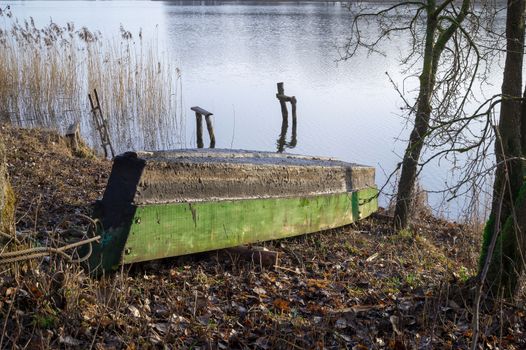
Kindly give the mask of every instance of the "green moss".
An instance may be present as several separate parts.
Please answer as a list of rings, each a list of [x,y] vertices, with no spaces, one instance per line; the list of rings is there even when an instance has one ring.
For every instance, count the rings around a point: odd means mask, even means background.
[[[465,282],[468,281],[471,276],[467,268],[463,266],[462,265],[458,271],[458,277],[461,282]]]
[[[515,228],[515,219],[510,215],[506,220],[499,237],[497,238],[494,251],[488,271],[487,280],[492,287],[494,294],[504,292],[505,297],[511,297],[515,292],[522,269],[520,248],[517,239],[518,233]],[[479,265],[479,271],[481,270],[487,257],[488,249],[494,233],[495,218],[491,216],[484,228],[483,243]],[[526,204],[526,181],[521,187],[515,203],[516,212],[520,213]]]
[[[516,203],[522,203],[522,202],[526,197],[526,181],[524,181],[519,191],[518,197],[517,198]]]
[[[516,272],[519,267],[515,266],[518,259],[518,248],[516,244],[516,236],[514,221],[512,217],[508,217],[500,235],[497,239],[488,272],[487,280],[492,287],[494,294],[499,294],[502,290],[506,297],[511,297],[514,293],[520,273]]]
[[[490,217],[486,223],[483,232],[483,239],[481,253],[479,260],[479,270],[481,270],[483,266],[486,259],[487,253],[487,251],[493,235],[495,220],[493,216],[490,216]]]
[[[49,329],[54,328],[58,321],[57,317],[55,315],[43,314],[38,313],[33,316],[33,322],[32,322],[35,327],[42,329]]]
[[[484,228],[483,235],[482,249],[479,261],[479,269],[481,269],[486,259],[487,254],[487,250],[491,242],[495,225],[495,218],[491,215]],[[521,187],[515,203],[515,208],[518,208],[522,204],[526,197],[526,180]],[[504,233],[506,226],[512,225],[512,221],[511,218],[507,218],[505,223],[505,227],[502,229]],[[508,230],[512,229],[514,227],[510,227]],[[499,240],[503,239],[501,237]]]
[[[415,234],[412,230],[408,229],[400,229],[402,230],[398,231],[398,236],[402,238],[412,238],[416,235]]]
[[[405,277],[405,283],[411,287],[413,287],[413,288],[417,287],[419,281],[417,275],[414,273],[408,273]]]

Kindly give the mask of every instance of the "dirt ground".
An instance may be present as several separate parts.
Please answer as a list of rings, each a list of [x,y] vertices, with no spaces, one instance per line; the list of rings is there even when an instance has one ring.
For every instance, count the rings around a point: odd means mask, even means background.
[[[380,213],[355,225],[334,230],[260,244],[268,249],[279,253],[279,265],[266,267],[223,251],[217,251],[127,266],[114,274],[100,279],[90,278],[79,266],[68,264],[57,256],[13,265],[0,265],[0,348],[33,349],[63,348],[82,349],[411,349],[469,349],[472,339],[473,290],[471,277],[475,274],[480,243],[480,229],[444,221],[423,213],[411,232],[404,235],[392,235],[387,215]],[[102,195],[112,162],[95,157],[80,158],[71,154],[63,138],[50,131],[18,129],[3,126],[9,170],[17,198],[17,235],[23,246],[60,245],[68,239],[60,235],[63,224],[84,225],[76,214],[89,214],[91,203]],[[526,310],[523,297],[515,301],[485,301],[481,308],[479,349],[526,349]]]

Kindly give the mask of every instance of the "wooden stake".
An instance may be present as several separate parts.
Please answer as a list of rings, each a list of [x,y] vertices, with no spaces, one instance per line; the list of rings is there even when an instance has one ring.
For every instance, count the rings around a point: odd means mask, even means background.
[[[278,82],[277,85],[277,91],[278,91],[276,96],[278,99],[280,103],[282,115],[283,120],[284,119],[288,119],[288,112],[286,104],[286,101],[284,97],[284,83],[282,82]]]
[[[212,122],[210,116],[211,115],[205,115],[206,124],[210,139],[210,144],[209,148],[215,148],[215,136]]]
[[[78,121],[70,125],[65,135],[68,141],[70,147],[73,152],[74,153],[78,152],[80,148],[80,124]]]
[[[198,106],[195,106],[190,109],[196,113],[196,121],[197,143],[197,148],[204,148],[203,137],[202,120],[202,116],[204,115],[210,139],[210,148],[215,148],[215,136],[212,122],[210,117],[214,114]]]
[[[277,152],[281,154],[284,150],[287,143],[286,142],[286,137],[288,129],[288,119],[283,119],[282,122],[281,130],[280,135],[277,141]]]
[[[196,112],[196,122],[197,142],[197,147],[200,148],[204,148],[203,139],[202,133],[203,135],[202,122],[202,116],[200,113]]]
[[[293,123],[295,123],[296,119],[296,104],[297,100],[296,100],[295,96],[292,96],[290,100],[292,109],[292,115]]]

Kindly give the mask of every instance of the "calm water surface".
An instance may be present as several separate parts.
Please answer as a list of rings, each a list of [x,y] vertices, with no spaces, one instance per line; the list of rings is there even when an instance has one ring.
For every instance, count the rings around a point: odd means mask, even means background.
[[[182,71],[183,100],[186,124],[186,139],[183,146],[195,147],[195,118],[189,107],[198,105],[214,113],[217,147],[275,151],[282,127],[279,103],[275,97],[277,81],[285,81],[285,94],[296,96],[298,101],[298,118],[296,146],[287,152],[335,157],[342,160],[375,166],[377,170],[377,184],[382,185],[401,158],[405,145],[403,141],[408,133],[404,119],[398,115],[401,102],[388,80],[387,71],[398,83],[402,81],[398,59],[407,47],[405,39],[397,39],[385,46],[386,56],[362,54],[351,61],[340,62],[337,47],[344,43],[349,31],[351,17],[347,9],[336,3],[260,3],[242,4],[236,3],[112,1],[97,2],[71,1],[24,1],[12,3],[13,13],[19,18],[34,17],[38,24],[45,25],[51,18],[60,25],[73,20],[77,27],[85,26],[101,31],[106,39],[117,35],[120,25],[136,33],[142,28],[144,34],[157,38],[161,47],[168,51]],[[423,174],[422,182],[426,189],[440,189],[450,174],[449,166],[431,165]],[[461,215],[457,202],[444,212],[454,216]],[[436,207],[440,202],[439,195],[430,199]],[[285,140],[290,141],[292,135],[290,126]],[[416,81],[405,81],[406,86],[414,85]]]

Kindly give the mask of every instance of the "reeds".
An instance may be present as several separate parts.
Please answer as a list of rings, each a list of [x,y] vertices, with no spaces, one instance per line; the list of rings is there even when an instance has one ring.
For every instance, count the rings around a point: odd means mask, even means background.
[[[115,150],[177,148],[185,143],[181,106],[180,70],[173,66],[167,54],[161,51],[155,38],[145,39],[140,31],[136,37],[122,27],[118,36],[111,39],[103,39],[101,33],[84,28],[76,29],[74,23],[68,23],[64,26],[51,22],[43,28],[38,28],[32,18],[21,22],[4,10],[0,15],[4,22],[0,33],[0,118],[11,123],[28,127],[40,126],[64,131],[72,122],[80,121],[82,132],[92,146],[97,145],[99,137],[92,121],[87,94],[97,88],[104,115],[109,119],[110,131]]]

